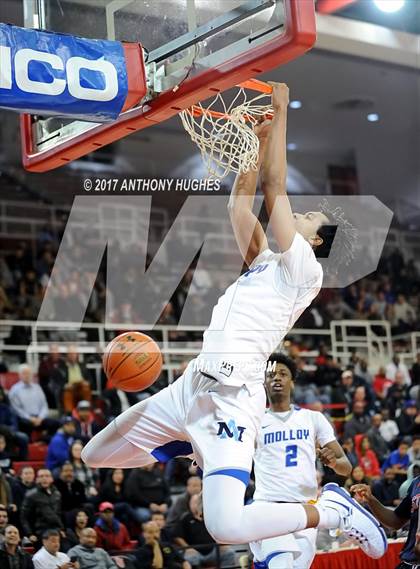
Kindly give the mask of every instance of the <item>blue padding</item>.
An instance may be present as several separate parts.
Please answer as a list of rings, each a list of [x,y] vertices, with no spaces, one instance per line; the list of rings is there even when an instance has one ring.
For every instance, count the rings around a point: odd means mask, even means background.
[[[247,487],[250,479],[250,473],[247,471],[239,469],[222,469],[210,473],[205,476],[224,475],[229,476],[237,479],[244,483]]]
[[[166,462],[172,458],[179,456],[187,456],[193,453],[192,447],[190,443],[186,441],[172,441],[156,448],[151,452],[152,456],[161,462]]]

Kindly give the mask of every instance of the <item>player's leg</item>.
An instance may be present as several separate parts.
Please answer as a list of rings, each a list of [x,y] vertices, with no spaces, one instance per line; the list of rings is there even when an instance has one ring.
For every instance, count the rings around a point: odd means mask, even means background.
[[[124,438],[119,432],[116,425],[116,419],[105,428],[92,438],[84,448],[82,452],[82,458],[84,462],[93,468],[134,468],[141,467],[157,460],[149,453],[139,448],[135,445]]]
[[[266,395],[263,385],[251,392],[245,387],[229,387],[213,381],[211,385],[201,389],[192,400],[187,416],[186,427],[191,439],[196,458],[203,470],[203,507],[204,519],[208,530],[219,543],[245,543],[296,531],[307,527],[307,516],[303,506],[299,504],[277,504],[265,502],[255,502],[244,508],[244,497],[250,474],[255,445],[255,440],[265,408]]]
[[[175,393],[184,379],[183,375],[173,384],[153,396],[138,403],[120,415],[104,429],[92,438],[82,451],[82,459],[90,466],[96,468],[130,468],[141,467],[157,461],[165,462],[175,456],[187,456],[192,454],[192,449],[182,428],[182,420],[179,408],[177,405]]]
[[[249,505],[244,505],[245,492],[251,470],[256,436],[265,407],[265,392],[262,386],[251,394],[246,387],[228,387],[215,382],[205,387],[198,381],[197,390],[192,398],[185,425],[195,453],[203,469],[203,507],[204,519],[208,530],[215,540],[221,543],[245,543],[287,534],[313,527],[348,530],[349,535],[353,532],[364,550],[373,557],[382,555],[386,547],[386,539],[378,523],[348,495],[344,496],[334,485],[327,485],[327,490],[316,505],[281,504],[257,501]]]
[[[309,569],[311,566],[316,553],[316,544],[317,530],[313,528],[309,528],[295,534],[294,535],[295,539],[300,551],[300,555],[296,558],[293,565],[293,569]]]

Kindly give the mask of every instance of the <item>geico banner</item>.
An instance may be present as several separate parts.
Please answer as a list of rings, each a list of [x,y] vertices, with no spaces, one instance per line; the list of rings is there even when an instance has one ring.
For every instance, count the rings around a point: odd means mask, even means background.
[[[102,40],[90,40],[62,34],[22,28],[0,23],[0,106],[6,108],[28,113],[70,117],[101,122],[117,119],[126,100],[128,89],[127,75],[123,45],[119,42]]]

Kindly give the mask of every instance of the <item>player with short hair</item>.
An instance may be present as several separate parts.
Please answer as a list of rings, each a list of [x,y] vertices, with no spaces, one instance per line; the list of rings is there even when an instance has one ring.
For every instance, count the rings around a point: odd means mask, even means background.
[[[203,508],[207,529],[216,541],[223,543],[243,543],[295,532],[308,527],[341,528],[345,531],[358,531],[368,555],[380,557],[386,549],[383,532],[375,520],[353,500],[330,485],[317,505],[255,502],[245,506],[244,498],[251,471],[256,436],[265,410],[264,374],[267,360],[297,319],[320,291],[322,280],[322,269],[312,249],[323,244],[321,233],[330,220],[320,211],[293,215],[286,193],[286,128],[288,89],[286,85],[274,85],[272,99],[275,116],[256,128],[259,138],[265,200],[280,253],[270,250],[262,227],[252,210],[259,171],[252,170],[238,175],[232,192],[229,209],[233,227],[239,247],[249,267],[223,294],[214,308],[210,324],[204,334],[202,351],[199,357],[190,363],[181,377],[162,391],[128,409],[93,438],[83,449],[82,456],[89,466],[115,468],[140,467],[156,461],[166,461],[175,456],[194,456],[203,473]]]
[[[384,526],[394,530],[398,530],[409,523],[407,539],[400,553],[400,563],[395,569],[415,569],[420,567],[420,537],[419,533],[420,519],[419,513],[420,493],[420,476],[416,476],[412,481],[405,496],[396,508],[389,508],[383,505],[372,493],[371,487],[365,484],[356,484],[351,487],[350,491],[355,494],[356,498],[363,503],[367,504],[372,513],[378,518]]]
[[[317,497],[316,455],[327,466],[331,468],[338,474],[347,477],[351,472],[351,465],[335,436],[333,428],[327,419],[319,412],[301,408],[292,404],[291,399],[297,372],[296,364],[284,354],[279,353],[272,355],[268,361],[265,384],[270,406],[262,421],[261,429],[257,438],[257,447],[254,459],[254,469],[256,485],[254,500],[277,503],[281,502],[314,503]],[[250,543],[256,569],[308,569],[311,565],[316,549],[316,529],[310,528],[291,534]]]

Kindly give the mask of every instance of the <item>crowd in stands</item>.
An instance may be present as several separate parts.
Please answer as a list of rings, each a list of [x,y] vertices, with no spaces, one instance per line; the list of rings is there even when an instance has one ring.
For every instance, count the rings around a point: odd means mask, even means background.
[[[300,319],[297,326],[309,328],[327,328],[331,320],[349,319],[386,320],[390,322],[393,334],[401,334],[419,329],[419,307],[420,277],[414,260],[406,260],[396,248],[392,253],[383,256],[375,273],[344,289],[323,289],[311,306]],[[105,313],[105,299],[107,303],[107,319],[116,322],[143,322],[135,284],[138,276],[131,260],[139,255],[139,245],[129,245],[112,256],[113,270],[120,275],[119,282],[121,297],[125,299],[122,305],[114,305],[111,285],[106,288],[106,262],[102,263],[99,274],[85,266],[83,236],[72,248],[72,267],[61,267],[56,273],[57,282],[56,297],[52,303],[60,307],[61,313],[77,314],[81,307],[87,306],[85,322],[103,322]],[[46,227],[40,234],[34,250],[26,243],[22,241],[11,254],[0,254],[0,319],[36,319],[56,257],[60,237]],[[197,324],[205,324],[210,316],[209,311],[228,283],[222,282],[216,270],[213,275],[203,269],[194,270],[190,268],[185,274],[168,304],[163,307],[158,324],[175,324],[179,320],[187,295],[189,296],[189,311],[197,320]],[[148,290],[142,290],[142,303],[148,303]],[[28,332],[23,329],[13,332],[24,336]],[[150,264],[150,257],[146,254],[146,266]],[[160,283],[156,279],[153,285],[159,289]],[[50,317],[54,317],[54,305]],[[166,274],[162,267],[161,275]],[[85,267],[77,270],[73,267]]]
[[[175,459],[165,465],[157,463],[140,469],[93,470],[80,461],[83,445],[114,416],[113,399],[106,390],[101,398],[94,398],[90,376],[79,359],[76,346],[69,346],[69,354],[63,356],[53,345],[35,373],[26,363],[19,367],[19,381],[7,392],[0,390],[0,467],[0,567],[2,555],[13,569],[61,567],[67,569],[126,567],[132,569],[147,567],[188,569],[192,567],[218,566],[229,567],[238,562],[234,549],[228,546],[216,547],[203,522],[200,502],[201,480],[195,466],[185,459]],[[409,369],[396,356],[373,377],[356,353],[350,364],[342,368],[321,345],[314,372],[300,371],[295,388],[295,402],[325,413],[334,424],[353,469],[350,479],[338,479],[332,470],[318,465],[320,485],[330,481],[337,481],[348,488],[354,483],[365,482],[371,485],[375,496],[386,505],[393,507],[399,503],[414,476],[420,472],[420,355]],[[34,465],[28,456],[34,444],[44,449],[43,461]],[[320,532],[319,547],[327,548],[332,545]],[[112,396],[124,399],[125,394],[117,392]],[[247,493],[247,498],[252,497],[252,484]],[[67,407],[70,395],[73,408]]]
[[[184,458],[133,470],[92,470],[81,461],[82,447],[113,418],[137,400],[137,394],[123,393],[104,384],[100,399],[95,394],[96,385],[76,346],[68,344],[64,355],[56,344],[52,345],[36,371],[24,362],[19,368],[19,380],[7,392],[0,387],[0,569],[47,569],[124,568],[187,569],[208,566],[233,566],[238,560],[234,549],[228,546],[217,547],[205,528],[200,503],[201,480],[196,468]],[[323,412],[333,422],[353,469],[349,480],[338,479],[332,471],[318,464],[319,484],[335,480],[348,488],[355,483],[364,482],[371,485],[375,496],[388,507],[395,507],[405,494],[412,479],[420,473],[420,353],[412,366],[406,366],[397,353],[386,365],[371,373],[367,361],[355,353],[346,367],[334,359],[319,341],[315,369],[309,372],[298,350],[289,349],[299,368],[294,395],[296,403]],[[376,273],[343,290],[324,289],[300,319],[299,326],[307,328],[326,328],[332,320],[348,319],[385,320],[390,322],[394,335],[419,329],[420,277],[413,261],[406,261],[397,250],[383,258]],[[27,244],[22,243],[9,255],[0,255],[0,319],[36,320],[57,253],[59,237],[47,228],[39,235],[34,254]],[[103,266],[98,274],[71,271],[59,286],[57,301],[71,312],[88,303],[85,321],[102,322],[105,309],[105,270]],[[195,285],[191,286],[193,271],[188,270],[169,303],[163,308],[159,324],[174,324],[179,320],[187,294],[191,295],[198,315],[211,303],[206,296],[211,289],[215,299],[223,287],[216,277],[202,271]],[[111,310],[115,322],[142,321],[131,292],[136,273],[121,269],[128,302]],[[16,327],[12,331],[11,343],[28,344],[28,330]],[[135,251],[129,249],[119,259],[128,267]],[[74,246],[74,259],[83,258],[83,246]],[[331,548],[331,541],[320,536],[319,548]],[[34,446],[41,457],[33,460]],[[7,370],[4,361],[0,366],[0,373]],[[247,493],[247,499],[252,497],[252,484]]]

